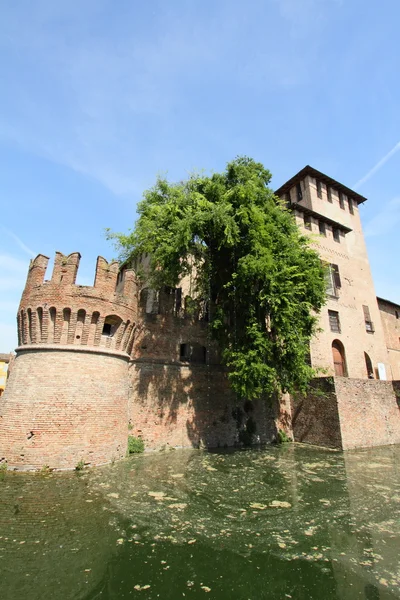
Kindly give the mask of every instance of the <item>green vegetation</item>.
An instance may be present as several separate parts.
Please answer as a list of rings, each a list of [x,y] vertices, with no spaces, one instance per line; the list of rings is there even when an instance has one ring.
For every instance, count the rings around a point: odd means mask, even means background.
[[[144,444],[143,440],[134,436],[129,435],[128,438],[128,455],[136,453],[140,453],[144,452]]]
[[[280,429],[278,431],[278,440],[277,438],[278,443],[288,443],[292,442],[292,439],[288,436],[284,430]]]
[[[84,460],[80,460],[77,464],[75,468],[75,471],[82,471],[85,467],[85,462]]]
[[[156,288],[164,285],[178,287],[183,277],[190,275],[196,286],[196,297],[209,306],[210,330],[222,349],[224,364],[228,367],[230,383],[239,398],[251,400],[264,394],[272,396],[275,392],[305,390],[314,373],[308,362],[309,341],[315,330],[317,313],[325,301],[324,269],[317,253],[310,248],[307,238],[301,235],[290,212],[268,186],[272,175],[262,165],[247,157],[239,157],[228,164],[225,171],[209,176],[194,174],[185,182],[171,183],[160,177],[154,187],[147,191],[138,207],[139,217],[134,229],[125,234],[107,232],[108,237],[116,243],[121,258],[138,267],[143,256],[149,256],[149,270],[146,274],[148,284]]]

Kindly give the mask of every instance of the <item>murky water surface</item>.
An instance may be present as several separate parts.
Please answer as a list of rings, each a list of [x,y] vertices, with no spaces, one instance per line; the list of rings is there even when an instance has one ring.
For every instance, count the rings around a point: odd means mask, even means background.
[[[228,453],[210,453],[199,451],[183,451],[137,456],[116,465],[76,474],[25,475],[8,473],[0,481],[0,599],[5,600],[137,599],[223,599],[364,599],[371,600],[400,598],[400,447],[341,453],[292,445]]]

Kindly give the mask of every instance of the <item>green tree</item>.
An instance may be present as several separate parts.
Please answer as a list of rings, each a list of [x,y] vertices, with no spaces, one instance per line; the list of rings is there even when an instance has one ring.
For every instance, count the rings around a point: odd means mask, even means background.
[[[160,177],[154,187],[147,191],[138,207],[139,217],[134,229],[125,234],[108,232],[108,237],[116,242],[121,259],[136,262],[145,255],[150,259],[148,277],[153,287],[166,286],[178,287],[182,278],[190,274],[196,283],[198,297],[210,301],[210,327],[222,350],[223,361],[227,367],[232,388],[242,398],[251,399],[281,391],[304,390],[314,373],[308,363],[309,343],[315,331],[317,314],[325,300],[324,270],[317,253],[310,248],[308,239],[301,234],[291,213],[268,186],[272,175],[263,165],[247,157],[240,157],[227,164],[226,171],[208,176],[194,174],[186,181],[172,184]]]

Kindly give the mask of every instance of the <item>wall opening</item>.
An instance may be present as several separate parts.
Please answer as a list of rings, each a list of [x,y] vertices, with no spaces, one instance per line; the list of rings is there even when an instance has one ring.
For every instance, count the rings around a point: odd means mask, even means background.
[[[365,352],[364,351],[364,356],[367,374],[368,378],[370,379],[374,379],[374,372],[372,364],[372,362],[369,355]]]
[[[180,360],[184,362],[188,362],[202,364],[206,363],[207,352],[207,348],[197,343],[181,343],[180,346]]]
[[[116,333],[122,321],[122,319],[116,315],[109,315],[105,318],[103,326],[102,335],[106,337],[113,337]]]
[[[335,375],[338,376],[347,377],[347,369],[345,356],[345,352],[343,344],[338,340],[334,340],[332,344],[332,351]]]

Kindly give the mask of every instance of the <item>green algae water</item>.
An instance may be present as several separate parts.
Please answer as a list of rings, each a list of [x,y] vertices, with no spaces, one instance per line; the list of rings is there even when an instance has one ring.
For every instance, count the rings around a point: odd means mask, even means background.
[[[150,599],[287,599],[400,599],[400,446],[342,453],[289,444],[265,449],[228,452],[180,451],[136,456],[115,465],[75,474],[4,474],[0,482],[0,600],[112,600],[127,598]]]

